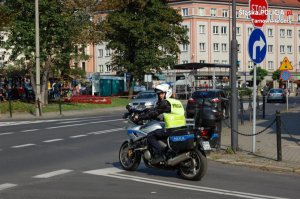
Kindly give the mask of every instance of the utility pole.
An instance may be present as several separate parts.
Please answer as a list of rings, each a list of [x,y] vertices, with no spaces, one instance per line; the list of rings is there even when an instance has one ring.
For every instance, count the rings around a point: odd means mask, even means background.
[[[237,68],[237,50],[236,29],[236,0],[232,0],[232,30],[231,51],[231,71],[230,69],[231,75],[231,80],[230,78],[231,84],[231,146],[233,151],[236,152],[236,151],[238,147],[238,133],[237,135],[238,127],[238,95],[236,85],[237,76],[236,78]]]
[[[35,96],[36,104],[36,116],[41,116],[40,112],[41,113],[39,108],[41,107],[39,103],[40,103],[41,97],[40,80],[40,51],[39,34],[39,4],[38,0],[35,0],[35,35],[36,49],[36,53],[35,57],[36,61],[36,98]]]

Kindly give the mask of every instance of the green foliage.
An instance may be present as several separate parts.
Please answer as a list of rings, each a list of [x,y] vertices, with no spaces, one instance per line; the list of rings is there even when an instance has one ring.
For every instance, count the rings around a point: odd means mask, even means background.
[[[274,81],[278,81],[279,82],[280,81],[280,77],[281,71],[278,69],[272,73],[272,78]]]
[[[261,83],[260,82],[264,80],[265,76],[269,75],[268,74],[268,71],[260,67],[257,67],[256,70],[256,78],[257,82],[256,83],[257,85]],[[253,68],[250,72],[250,75],[253,75],[254,74],[254,70]]]
[[[178,44],[188,43],[187,29],[181,26],[182,18],[175,9],[170,8],[166,1],[156,0],[149,1],[139,0],[134,1],[123,1],[111,12],[107,16],[103,22],[99,26],[105,35],[105,39],[108,43],[108,47],[115,51],[112,58],[112,67],[119,72],[130,72],[134,77],[138,78],[142,77],[145,73],[154,72],[152,71],[159,72],[164,69],[177,63],[177,58],[180,51]],[[114,5],[118,4],[113,0],[105,0],[106,3],[110,2]]]
[[[40,26],[40,54],[41,68],[45,70],[45,67],[53,67],[57,68],[62,67],[68,67],[71,60],[81,56],[82,52],[75,53],[76,46],[82,44],[83,46],[91,42],[89,37],[80,37],[85,32],[93,26],[89,13],[84,8],[79,6],[75,1],[69,0],[65,1],[47,0],[40,0],[39,2]],[[35,3],[31,0],[7,0],[5,6],[6,16],[10,16],[10,22],[8,26],[9,35],[8,39],[5,43],[5,48],[11,50],[10,59],[12,61],[20,60],[20,58],[25,57],[27,62],[35,63]]]

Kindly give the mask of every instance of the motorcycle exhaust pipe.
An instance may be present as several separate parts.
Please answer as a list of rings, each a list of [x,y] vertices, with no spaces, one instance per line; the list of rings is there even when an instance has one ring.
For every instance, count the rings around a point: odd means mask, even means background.
[[[174,166],[180,163],[181,162],[186,160],[190,158],[190,152],[186,153],[184,153],[177,156],[173,158],[168,160],[167,163],[167,165]]]

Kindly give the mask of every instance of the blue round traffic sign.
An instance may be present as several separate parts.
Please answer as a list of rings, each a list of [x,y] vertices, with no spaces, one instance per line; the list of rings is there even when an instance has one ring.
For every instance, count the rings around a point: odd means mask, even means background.
[[[250,57],[253,62],[257,64],[262,62],[264,60],[266,53],[267,45],[266,38],[263,32],[259,29],[254,29],[251,34],[249,38],[248,45],[248,52]]]

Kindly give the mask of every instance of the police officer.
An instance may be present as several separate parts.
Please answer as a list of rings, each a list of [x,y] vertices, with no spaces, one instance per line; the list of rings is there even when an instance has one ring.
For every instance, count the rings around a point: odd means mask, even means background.
[[[138,116],[138,120],[152,120],[157,119],[162,113],[164,120],[166,129],[158,129],[149,133],[147,138],[149,143],[152,147],[154,154],[154,159],[150,162],[153,164],[157,164],[164,161],[162,153],[162,149],[158,141],[158,140],[168,136],[172,132],[167,129],[180,127],[185,126],[185,122],[184,109],[180,101],[175,99],[171,99],[172,94],[172,90],[168,84],[161,84],[155,87],[155,91],[158,96],[158,101],[156,107],[145,113]]]

